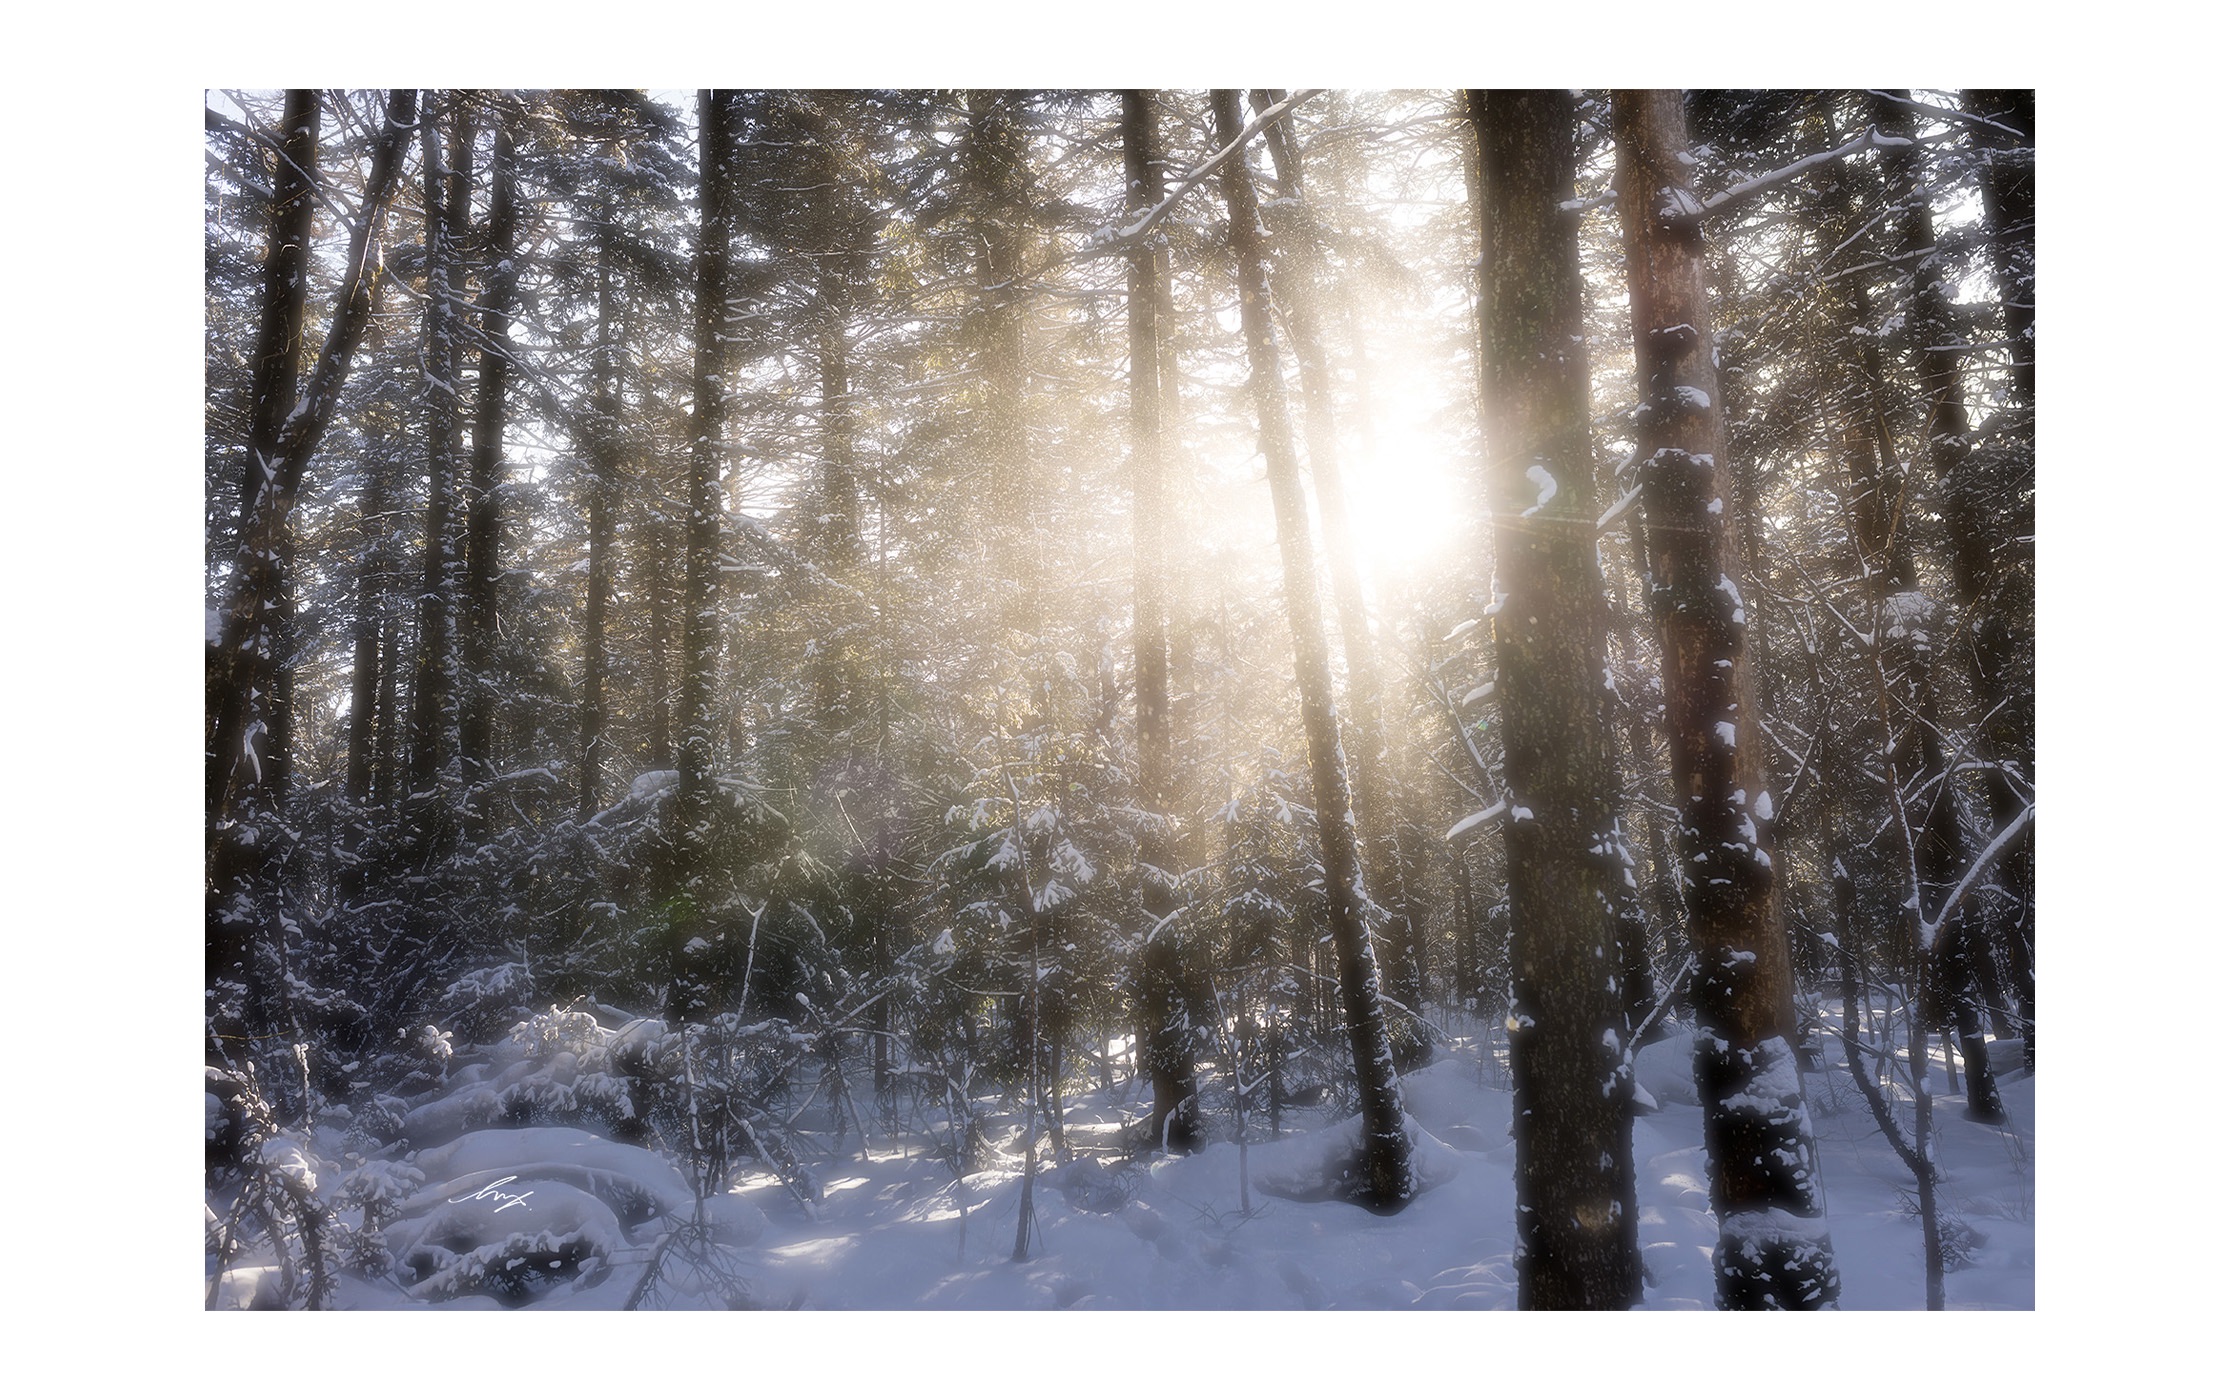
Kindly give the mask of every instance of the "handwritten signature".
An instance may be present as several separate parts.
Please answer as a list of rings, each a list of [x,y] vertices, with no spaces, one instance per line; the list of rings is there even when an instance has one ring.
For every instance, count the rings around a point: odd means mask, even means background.
[[[516,1176],[509,1175],[501,1178],[470,1194],[451,1198],[449,1203],[460,1203],[473,1200],[492,1199],[503,1201],[502,1205],[495,1207],[498,1212],[523,1204],[534,1192],[507,1193],[497,1189],[517,1180]]]

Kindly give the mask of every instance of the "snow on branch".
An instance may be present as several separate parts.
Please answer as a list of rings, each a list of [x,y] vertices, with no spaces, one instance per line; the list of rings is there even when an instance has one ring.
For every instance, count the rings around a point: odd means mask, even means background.
[[[1911,139],[1884,135],[1870,124],[1863,132],[1841,145],[1794,162],[1789,165],[1742,181],[1699,202],[1693,201],[1684,190],[1671,190],[1665,212],[1666,218],[1703,218],[1729,206],[1738,204],[1820,166],[1866,150],[1910,146]],[[1694,202],[1695,208],[1682,207],[1681,201]]]
[[[1327,89],[1305,89],[1271,106],[1246,125],[1236,138],[1205,163],[1180,179],[1160,202],[1123,227],[1104,226],[1095,231],[1079,256],[1088,257],[1123,252],[1139,242],[1169,214],[1187,192],[1214,174],[1252,138],[1297,106],[1324,93]]]
[[[1597,520],[1594,533],[1597,537],[1611,530],[1624,516],[1627,511],[1640,498],[1643,488],[1637,484],[1608,508]]]
[[[748,515],[735,512],[725,512],[725,519],[749,543],[774,562],[804,575],[816,583],[860,599],[865,597],[861,590],[833,576],[777,539],[761,522]]]
[[[1448,829],[1444,839],[1451,841],[1484,823],[1498,817],[1508,810],[1508,802],[1500,801],[1493,805],[1465,817]]]
[[[1987,843],[1975,862],[1949,895],[1934,920],[1923,925],[1921,938],[1923,949],[1930,948],[1939,932],[1963,899],[1970,893],[1981,876],[1990,866],[2034,819],[2035,803],[2025,807],[1994,839]]]

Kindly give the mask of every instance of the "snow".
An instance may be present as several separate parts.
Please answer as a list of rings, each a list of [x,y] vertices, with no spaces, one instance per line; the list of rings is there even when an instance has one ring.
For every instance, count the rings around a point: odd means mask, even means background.
[[[1452,840],[1501,815],[1507,808],[1506,802],[1500,802],[1469,815],[1457,822],[1446,831],[1444,839]]]
[[[1542,463],[1535,462],[1526,468],[1525,475],[1537,492],[1536,502],[1521,513],[1525,517],[1530,517],[1549,504],[1558,492],[1558,484]]]
[[[341,1272],[334,1305],[348,1309],[619,1309],[659,1265],[650,1307],[796,1306],[809,1309],[1508,1309],[1516,1306],[1513,1104],[1502,1031],[1473,1014],[1431,1009],[1446,1033],[1435,1062],[1403,1080],[1418,1193],[1397,1215],[1376,1216],[1336,1198],[1361,1137],[1360,1117],[1287,1110],[1279,1139],[1256,1112],[1240,1146],[1224,1098],[1207,1114],[1216,1141],[1195,1157],[1129,1154],[1120,1135],[1148,1109],[1148,1093],[1122,1077],[1108,1091],[1078,1077],[1064,1104],[1071,1161],[1053,1162],[1043,1133],[1027,1262],[1012,1264],[1023,1160],[1017,1106],[990,1090],[979,1103],[995,1153],[961,1179],[934,1150],[946,1125],[936,1104],[923,1104],[896,1135],[836,1126],[825,1094],[805,1094],[798,1117],[822,1191],[813,1214],[768,1171],[750,1173],[701,1208],[710,1229],[685,1226],[694,1204],[687,1178],[657,1145],[631,1146],[585,1128],[544,1125],[484,1128],[339,1171],[340,1142],[331,1130],[277,1155],[331,1191],[386,1202],[387,1277]],[[1846,1309],[1919,1308],[1923,1290],[1919,1221],[1905,1211],[1912,1176],[1876,1131],[1832,1040],[1803,1068],[1790,1058],[1753,1089],[1800,1095],[1817,1129],[1823,1190]],[[2003,1127],[1965,1121],[1958,1091],[1936,1096],[1944,1201],[1970,1258],[1946,1280],[1954,1309],[2035,1307],[2035,1080],[2015,1070],[2012,1042],[1992,1043],[2010,1119]],[[1680,1032],[1640,1045],[1633,1056],[1638,1217],[1650,1310],[1703,1310],[1715,1299],[1709,1254],[1720,1233],[1709,1205],[1689,1035]],[[245,1257],[219,1282],[219,1307],[271,1304],[279,1286],[271,1258]],[[508,1067],[551,1078],[568,1050]],[[1221,1095],[1224,1076],[1211,1061],[1200,1069],[1208,1095]],[[607,1046],[655,1033],[642,1021]]]

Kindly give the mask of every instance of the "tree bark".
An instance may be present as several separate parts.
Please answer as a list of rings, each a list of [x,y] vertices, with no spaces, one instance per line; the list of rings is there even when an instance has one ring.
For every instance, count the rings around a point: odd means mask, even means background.
[[[1346,774],[1320,610],[1307,512],[1281,370],[1276,357],[1267,256],[1245,151],[1240,150],[1219,172],[1229,215],[1229,238],[1238,266],[1241,324],[1273,503],[1334,945],[1339,964],[1339,986],[1362,1107],[1364,1149],[1355,1190],[1361,1203],[1377,1211],[1397,1211],[1413,1197],[1416,1186],[1404,1121],[1402,1091],[1386,1030],[1378,967],[1365,916]],[[1242,130],[1241,101],[1237,90],[1215,90],[1213,101],[1217,144],[1236,142]]]
[[[1700,971],[1696,1067],[1705,1113],[1711,1201],[1721,1223],[1714,1261],[1720,1307],[1742,1309],[1827,1307],[1837,1300],[1838,1279],[1828,1240],[1813,1131],[1799,1076],[1792,977],[1772,864],[1755,824],[1773,815],[1760,755],[1759,719],[1729,500],[1735,497],[1726,466],[1695,195],[1679,155],[1687,145],[1678,91],[1619,91],[1613,100],[1618,206],[1624,236],[1640,402],[1636,451],[1650,563],[1653,611],[1659,632],[1688,918]]]
[[[1957,612],[1967,635],[1961,658],[1992,756],[2028,777],[2033,769],[2032,706],[2008,681],[2018,635],[2028,623],[2011,612],[2019,587],[2005,586],[2004,573],[2028,574],[2006,566],[1994,523],[1998,497],[2011,495],[1972,451],[1961,358],[1962,332],[1944,289],[1952,259],[1935,238],[1925,171],[1916,148],[1906,145],[1888,154],[1899,210],[1900,242],[1913,261],[1907,322],[1927,403],[1929,459],[1948,524]],[[1982,1004],[1997,995],[1996,983],[1986,976],[1980,898],[1942,927],[1935,963],[1938,1017],[1958,1032],[1968,1080],[1969,1117],[1998,1122],[2004,1115],[1988,1065]],[[1931,860],[1922,873],[1938,894],[1950,889],[1963,864],[1954,796],[1947,781],[1938,786],[1937,799],[1946,809],[1923,823]],[[2017,843],[2002,870],[2019,904],[2020,943],[2029,942],[2029,845]],[[2027,799],[2009,782],[1995,780],[1988,785],[1994,830],[2003,829],[2021,815]],[[1910,138],[1916,128],[1911,110],[1884,97],[1869,96],[1869,111],[1877,127]],[[1903,632],[1913,644],[1912,672],[1927,672],[1929,639],[1924,622]],[[1943,767],[1932,730],[1918,758]],[[1921,697],[1898,697],[1911,709],[1934,704],[1923,685]]]
[[[1202,1144],[1183,944],[1173,919],[1181,907],[1172,830],[1171,727],[1167,622],[1168,538],[1172,530],[1168,476],[1168,420],[1162,379],[1165,290],[1155,247],[1147,239],[1128,253],[1130,454],[1133,471],[1133,645],[1139,784],[1142,805],[1162,826],[1138,837],[1139,890],[1145,928],[1137,1015],[1144,1046],[1142,1064],[1152,1090],[1152,1108],[1146,1127],[1152,1141],[1171,1150],[1194,1151]],[[1121,141],[1129,212],[1155,207],[1164,196],[1151,93],[1132,89],[1121,93]]]
[[[276,627],[282,616],[290,518],[306,466],[334,411],[340,389],[374,306],[378,272],[370,252],[397,183],[414,118],[415,98],[410,89],[391,92],[347,254],[343,291],[312,374],[299,390],[293,366],[300,341],[303,291],[299,260],[283,250],[307,248],[317,145],[316,101],[308,91],[291,96],[272,208],[274,228],[259,356],[260,383],[245,460],[242,523],[217,644],[206,656],[208,746],[206,750],[206,967],[212,978],[248,968],[252,937],[261,920],[278,932],[278,872],[284,867],[288,835],[279,818],[271,745],[277,688],[272,679],[283,652]]]
[[[609,201],[602,210],[597,238],[598,292],[594,350],[594,381],[588,437],[590,467],[586,516],[588,558],[583,643],[583,679],[579,696],[577,812],[580,821],[599,811],[608,748],[606,683],[608,670],[607,621],[614,588],[614,496],[621,472],[618,329],[615,311],[614,226],[620,212],[618,202]]]
[[[462,668],[464,672],[460,737],[463,771],[471,788],[480,788],[495,775],[496,652],[499,628],[499,583],[502,571],[505,402],[512,357],[510,330],[518,280],[514,245],[518,218],[515,190],[515,116],[507,112],[498,118],[493,136],[490,208],[484,266],[480,358],[472,433],[464,547],[465,602],[462,618]],[[471,793],[468,812],[470,839],[481,840],[488,818],[479,793]]]
[[[1628,897],[1613,764],[1604,726],[1606,602],[1597,554],[1590,390],[1575,217],[1561,207],[1575,196],[1572,105],[1566,92],[1473,92],[1468,96],[1482,167],[1480,335],[1481,409],[1488,452],[1496,564],[1492,630],[1510,810],[1505,832],[1512,912],[1510,1042],[1515,1089],[1519,1306],[1624,1309],[1641,1299],[1642,1286],[1632,1149],[1632,1087],[1618,908]]]
[[[428,485],[407,765],[407,805],[411,862],[424,871],[441,860],[456,833],[451,805],[459,790],[457,661],[452,613],[459,597],[454,515],[458,487],[461,417],[461,309],[465,303],[464,251],[467,240],[471,119],[462,93],[451,93],[449,141],[439,143],[433,112],[424,116],[421,131],[424,195],[427,213],[426,344],[422,399],[426,437]]]
[[[1414,1016],[1394,1021],[1396,1059],[1403,1073],[1426,1064],[1434,1047],[1420,1019],[1422,999],[1420,960],[1399,846],[1391,771],[1394,765],[1384,725],[1382,680],[1351,527],[1338,445],[1334,386],[1323,334],[1315,274],[1321,260],[1306,207],[1302,161],[1295,144],[1290,113],[1285,112],[1265,133],[1283,202],[1270,210],[1281,255],[1270,273],[1299,370],[1306,449],[1346,666],[1345,691],[1355,746],[1348,751],[1362,839],[1367,892],[1386,925],[1377,932],[1380,962],[1393,963],[1393,999]],[[1259,90],[1253,100],[1262,111],[1281,99],[1273,90]]]
[[[699,97],[700,167],[700,222],[695,257],[693,396],[690,418],[690,495],[683,604],[678,761],[679,780],[670,893],[687,893],[705,873],[717,810],[714,769],[717,728],[713,694],[719,661],[718,580],[723,442],[728,403],[723,335],[733,221],[731,174],[736,142],[737,93],[730,90],[701,90]],[[705,919],[689,906],[674,920],[669,1014],[673,1020],[704,1016],[709,1009],[694,979],[684,975],[685,950]]]

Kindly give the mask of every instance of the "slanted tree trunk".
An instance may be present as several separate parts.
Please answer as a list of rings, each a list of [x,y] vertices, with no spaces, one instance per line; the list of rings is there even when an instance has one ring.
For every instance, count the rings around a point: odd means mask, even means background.
[[[1510,1045],[1515,1091],[1519,1305],[1526,1308],[1626,1308],[1641,1299],[1642,1286],[1632,1149],[1632,1086],[1618,909],[1626,897],[1615,771],[1604,728],[1606,602],[1597,554],[1590,390],[1575,217],[1561,207],[1575,196],[1572,105],[1566,92],[1473,92],[1468,96],[1482,167],[1480,360],[1496,562],[1492,630],[1510,810],[1505,832],[1512,912]]]
[[[1378,935],[1380,963],[1393,964],[1393,999],[1412,1016],[1394,1020],[1394,1052],[1403,1073],[1428,1063],[1433,1045],[1420,1019],[1422,998],[1419,951],[1401,862],[1391,779],[1394,758],[1387,745],[1383,712],[1382,669],[1377,657],[1351,527],[1338,446],[1333,379],[1325,346],[1315,272],[1322,260],[1306,205],[1302,164],[1287,111],[1266,132],[1281,203],[1270,210],[1281,257],[1270,272],[1299,371],[1307,454],[1346,666],[1345,689],[1354,745],[1347,751],[1363,844],[1363,865],[1369,897],[1386,924]],[[1281,98],[1270,89],[1254,93],[1255,107],[1263,111]]]
[[[1365,916],[1343,753],[1317,590],[1306,504],[1274,336],[1268,262],[1246,154],[1241,149],[1219,172],[1229,216],[1229,240],[1238,264],[1241,327],[1273,502],[1335,952],[1340,992],[1362,1105],[1364,1151],[1355,1188],[1359,1201],[1375,1211],[1397,1211],[1413,1197],[1416,1187],[1404,1121],[1401,1086],[1386,1031],[1378,967]],[[1215,90],[1213,101],[1217,144],[1237,142],[1242,130],[1241,99],[1236,90]]]
[[[700,222],[695,257],[693,393],[690,421],[690,495],[681,635],[677,808],[669,884],[672,894],[685,893],[704,875],[716,816],[714,767],[717,730],[714,693],[719,661],[718,580],[723,442],[727,410],[726,363],[722,342],[733,219],[731,178],[736,132],[737,92],[702,89],[699,95],[700,167]],[[703,1017],[710,1010],[698,977],[687,975],[685,951],[705,920],[689,903],[674,920],[669,1014],[672,1020]]]
[[[518,277],[514,243],[518,218],[515,193],[514,114],[500,115],[493,136],[490,207],[484,265],[480,356],[471,444],[464,549],[464,606],[462,610],[461,660],[464,675],[460,733],[463,772],[471,789],[480,789],[495,775],[496,656],[499,625],[498,587],[502,570],[505,401],[512,355],[510,333]],[[488,818],[479,792],[470,792],[468,815],[470,839],[480,841]]]
[[[1737,1309],[1820,1308],[1836,1302],[1838,1279],[1828,1237],[1813,1131],[1799,1076],[1793,985],[1772,862],[1756,826],[1773,815],[1765,780],[1735,531],[1725,503],[1735,498],[1726,465],[1696,198],[1678,156],[1687,145],[1678,91],[1620,91],[1613,99],[1618,205],[1624,236],[1640,402],[1636,449],[1649,556],[1653,611],[1660,639],[1688,918],[1700,971],[1696,1067],[1705,1113],[1711,1201],[1721,1223],[1714,1265],[1720,1307]]]
[[[243,475],[245,490],[240,532],[217,644],[206,656],[206,964],[212,979],[252,970],[251,946],[259,931],[276,938],[284,916],[279,904],[289,834],[281,822],[272,749],[278,689],[272,678],[284,655],[276,627],[283,614],[290,517],[308,463],[334,411],[344,379],[374,308],[378,272],[370,253],[399,178],[414,121],[415,95],[410,89],[391,92],[350,238],[341,296],[310,378],[299,388],[295,372],[304,299],[300,260],[282,251],[307,249],[317,148],[317,98],[309,90],[290,94],[282,166],[274,181],[272,250],[259,348],[259,378]]]
[[[1143,809],[1165,822],[1171,820],[1173,801],[1167,622],[1168,539],[1173,527],[1169,510],[1168,417],[1162,380],[1165,289],[1155,249],[1147,239],[1128,253],[1130,453],[1133,471],[1134,657],[1139,784]],[[1152,1141],[1172,1150],[1195,1151],[1202,1143],[1183,946],[1173,919],[1182,905],[1176,882],[1177,850],[1170,830],[1165,826],[1139,837],[1139,888],[1146,933],[1138,986],[1143,1068],[1153,1093],[1148,1129]],[[1164,197],[1151,93],[1132,89],[1121,93],[1121,137],[1130,211],[1152,208]]]

